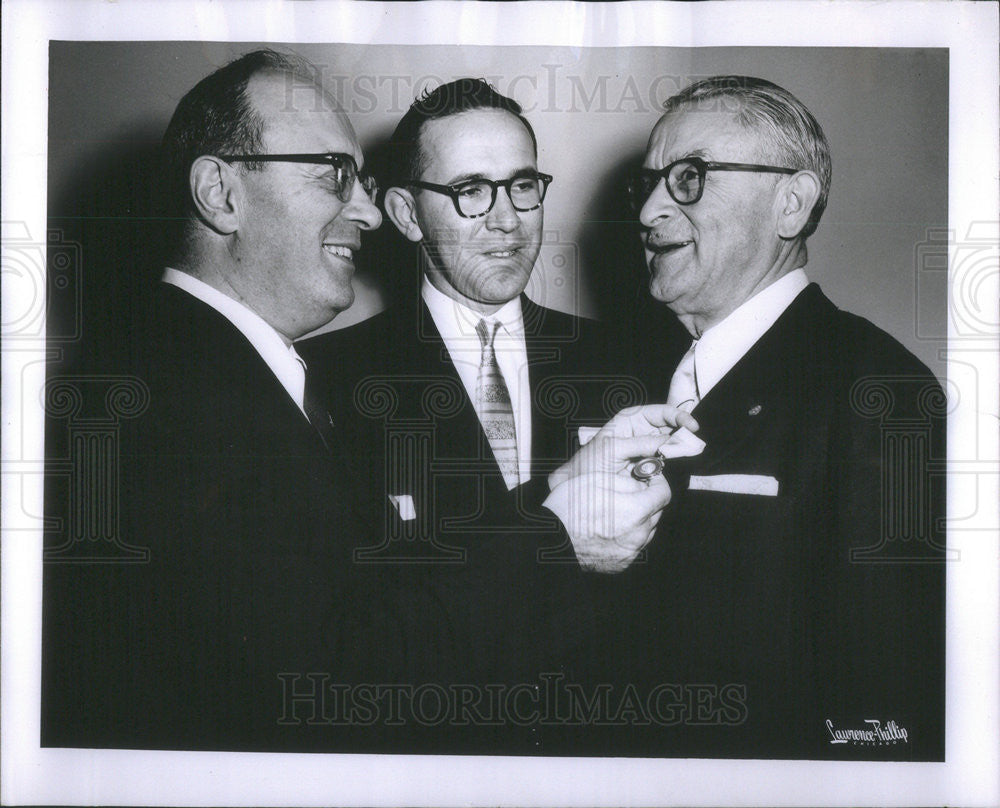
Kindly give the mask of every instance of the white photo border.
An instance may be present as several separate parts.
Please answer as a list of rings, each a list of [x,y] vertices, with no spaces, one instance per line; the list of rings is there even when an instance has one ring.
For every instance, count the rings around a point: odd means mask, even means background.
[[[39,749],[41,532],[31,514],[41,514],[43,466],[41,396],[45,370],[45,340],[3,342],[3,507],[0,717],[0,799],[4,804],[491,805],[997,804],[1000,725],[998,655],[998,390],[997,338],[968,340],[955,328],[956,313],[996,326],[997,264],[989,264],[974,301],[993,300],[984,310],[964,312],[963,277],[951,277],[948,376],[963,393],[949,430],[949,547],[961,551],[961,562],[949,565],[947,763],[925,763],[529,758],[256,754]],[[959,2],[817,2],[538,4],[286,2],[118,2],[6,0],[3,9],[3,211],[5,251],[10,238],[46,232],[47,100],[49,40],[156,40],[402,44],[634,46],[936,47],[950,51],[949,228],[961,240],[982,238],[995,261],[998,229],[998,20],[994,4]],[[5,262],[3,308],[5,328],[17,310]],[[960,273],[956,245],[952,245],[949,266]]]

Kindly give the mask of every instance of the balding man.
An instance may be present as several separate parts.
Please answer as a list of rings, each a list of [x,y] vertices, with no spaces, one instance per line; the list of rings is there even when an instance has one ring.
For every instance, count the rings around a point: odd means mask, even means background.
[[[167,187],[174,194],[180,233],[147,318],[123,333],[127,360],[105,369],[134,382],[148,406],[121,429],[119,538],[140,549],[139,563],[49,564],[46,575],[43,741],[48,745],[178,748],[279,748],[301,742],[301,727],[289,710],[288,692],[300,693],[309,672],[342,673],[363,650],[353,639],[379,636],[379,614],[403,611],[359,601],[358,592],[392,590],[360,582],[351,567],[351,550],[368,542],[364,495],[337,447],[337,427],[311,399],[305,368],[291,341],[327,322],[353,302],[351,281],[363,233],[378,227],[382,217],[372,201],[376,190],[350,122],[301,60],[269,51],[247,54],[202,80],[181,100],[163,138]],[[398,676],[385,650],[385,676]]]

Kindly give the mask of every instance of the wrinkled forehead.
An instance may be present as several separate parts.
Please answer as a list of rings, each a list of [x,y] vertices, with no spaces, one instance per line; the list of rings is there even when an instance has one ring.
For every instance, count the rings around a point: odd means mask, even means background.
[[[701,109],[685,105],[663,115],[654,127],[647,145],[645,165],[652,168],[661,168],[676,160],[686,157],[697,156],[709,161],[744,161],[755,157],[760,153],[762,145],[759,135],[752,129],[742,124],[734,113],[716,109]]]
[[[308,78],[286,72],[270,71],[253,76],[248,85],[248,95],[264,122],[262,137],[267,151],[271,153],[313,153],[336,152],[351,154],[360,165],[362,161],[361,150],[351,122],[332,97]]]

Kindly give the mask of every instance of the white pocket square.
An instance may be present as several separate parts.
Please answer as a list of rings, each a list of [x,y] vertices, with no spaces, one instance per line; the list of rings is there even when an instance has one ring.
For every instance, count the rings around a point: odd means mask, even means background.
[[[779,483],[774,477],[761,475],[728,474],[730,475],[700,476],[690,476],[689,489],[764,496],[777,496],[779,489]]]
[[[408,521],[416,519],[416,514],[413,499],[411,495],[387,495],[390,501],[396,509],[400,517],[404,521]]]

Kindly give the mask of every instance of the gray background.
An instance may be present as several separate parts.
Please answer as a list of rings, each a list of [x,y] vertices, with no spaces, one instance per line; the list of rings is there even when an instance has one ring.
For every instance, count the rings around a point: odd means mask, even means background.
[[[605,319],[630,313],[628,302],[644,292],[644,267],[629,212],[622,206],[621,174],[630,161],[639,160],[663,99],[698,77],[720,73],[755,74],[788,88],[811,109],[827,133],[833,153],[834,177],[829,205],[818,230],[810,239],[808,273],[838,305],[869,318],[896,337],[942,377],[948,303],[942,235],[947,225],[948,57],[945,49],[784,48],[593,48],[325,45],[269,45],[296,51],[316,64],[327,88],[346,107],[372,164],[404,110],[421,90],[460,76],[482,76],[523,105],[539,139],[539,168],[556,176],[545,204],[546,241],[528,293],[543,305]],[[145,215],[142,167],[148,164],[178,99],[202,77],[257,43],[141,42],[54,42],[50,44],[48,222],[65,238],[82,244],[82,292],[87,313],[112,291],[127,290],[135,274],[157,271],[129,258],[155,233],[157,223]],[[356,304],[329,327],[347,326],[380,310],[402,279],[385,270],[384,250],[396,240],[388,221],[361,253]]]

